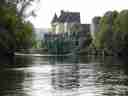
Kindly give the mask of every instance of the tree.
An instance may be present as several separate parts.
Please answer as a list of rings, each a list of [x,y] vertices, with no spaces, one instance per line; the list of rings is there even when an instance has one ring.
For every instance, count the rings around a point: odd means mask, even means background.
[[[97,32],[96,37],[95,46],[98,48],[103,49],[106,53],[111,54],[112,54],[113,50],[113,40],[114,28],[114,24],[116,17],[117,19],[118,13],[117,11],[112,11],[114,12],[110,11],[107,11],[109,12],[106,12],[104,16],[101,18],[100,25],[100,30],[101,31]]]
[[[6,53],[14,53],[15,49],[18,48],[30,48],[31,46],[32,41],[33,27],[31,23],[27,21],[26,20],[25,16],[29,16],[33,15],[31,14],[33,10],[27,14],[26,13],[28,6],[30,6],[32,2],[36,1],[34,0],[1,0],[0,3],[0,46],[1,52]]]
[[[115,23],[114,26],[115,24],[114,29],[115,33],[114,31],[114,38],[113,36],[114,42],[113,44],[114,50],[118,55],[127,55],[128,53],[128,17],[127,19],[128,15],[128,10],[124,10],[120,12],[120,13],[117,17],[114,23]]]
[[[96,42],[95,44],[97,48],[101,48],[102,49],[108,54],[113,54],[118,56],[122,55],[124,56],[128,55],[128,26],[127,28],[128,24],[128,10],[124,10],[119,13],[115,11],[111,12],[107,12],[102,18],[100,24],[100,30],[96,35]]]

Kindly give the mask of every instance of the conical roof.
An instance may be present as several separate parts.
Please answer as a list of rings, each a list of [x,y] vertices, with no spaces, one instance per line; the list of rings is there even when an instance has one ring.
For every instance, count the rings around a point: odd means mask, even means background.
[[[53,23],[58,22],[58,18],[56,14],[56,12],[53,18],[51,23]]]

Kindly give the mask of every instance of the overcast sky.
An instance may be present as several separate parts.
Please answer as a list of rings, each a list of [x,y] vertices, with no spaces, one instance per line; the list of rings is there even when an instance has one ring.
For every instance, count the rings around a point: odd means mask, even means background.
[[[128,0],[40,0],[40,4],[39,2],[37,9],[36,10],[37,17],[33,18],[30,18],[30,19],[35,26],[35,27],[40,28],[46,28],[50,27],[50,23],[53,17],[55,12],[59,15],[61,9],[62,10],[67,11],[80,12],[81,18],[81,22],[84,23],[90,23],[92,18],[95,16],[102,16],[106,11],[113,10],[121,11],[123,9],[128,9]]]

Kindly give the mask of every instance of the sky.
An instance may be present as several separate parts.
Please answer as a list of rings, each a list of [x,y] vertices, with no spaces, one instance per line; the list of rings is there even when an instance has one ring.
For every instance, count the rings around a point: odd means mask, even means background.
[[[128,9],[128,0],[40,0],[40,4],[39,2],[38,5],[35,6],[35,12],[37,16],[33,18],[34,17],[29,18],[29,20],[33,23],[36,28],[50,28],[50,23],[55,13],[57,13],[58,17],[60,14],[60,12],[61,10],[75,12],[80,12],[81,20],[82,23],[91,23],[92,18],[95,16],[103,16],[104,13],[108,11],[111,11],[116,10],[120,12],[120,11],[124,9]]]

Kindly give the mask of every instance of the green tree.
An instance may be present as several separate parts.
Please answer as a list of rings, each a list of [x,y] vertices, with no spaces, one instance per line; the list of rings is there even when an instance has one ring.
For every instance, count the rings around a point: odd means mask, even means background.
[[[106,12],[104,16],[101,18],[100,25],[100,30],[101,31],[97,32],[96,37],[95,46],[98,48],[103,49],[106,53],[111,54],[112,54],[113,50],[113,40],[114,26],[115,19],[117,18],[118,14],[118,12],[116,11],[110,12],[112,11],[107,11],[109,12]]]
[[[115,21],[114,32],[115,30],[113,38],[114,39],[113,48],[114,46],[114,51],[119,55],[127,55],[128,53],[128,10],[125,10],[121,11],[119,15],[117,17]]]
[[[2,52],[5,53],[14,53],[15,49],[18,48],[30,48],[32,44],[33,39],[32,37],[33,31],[33,27],[31,23],[27,21],[25,17],[29,16],[34,15],[34,11],[32,10],[26,14],[26,13],[28,6],[30,6],[32,2],[36,1],[34,0],[1,0],[0,3],[0,44],[1,54]]]

